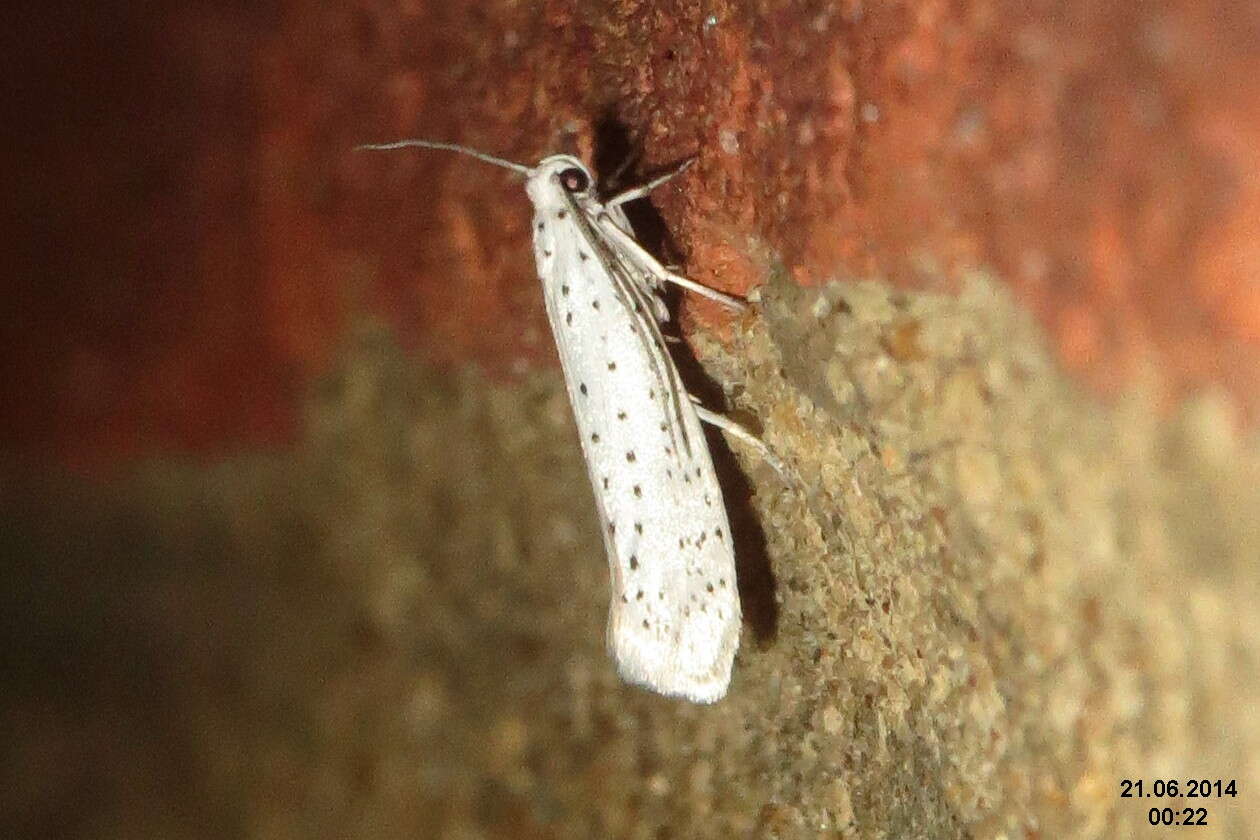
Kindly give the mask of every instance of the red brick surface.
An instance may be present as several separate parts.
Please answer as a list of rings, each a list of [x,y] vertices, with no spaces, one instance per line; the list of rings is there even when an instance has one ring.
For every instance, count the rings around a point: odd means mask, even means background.
[[[810,2],[722,3],[416,2],[397,4],[279,4],[268,8],[135,4],[103,12],[51,8],[8,51],[20,84],[12,224],[16,261],[4,333],[5,447],[90,464],[148,451],[218,452],[283,442],[292,430],[301,387],[328,362],[351,310],[382,313],[421,355],[446,362],[474,360],[501,372],[552,359],[527,243],[528,203],[507,173],[440,153],[355,154],[354,143],[417,135],[465,142],[522,161],[561,149],[599,157],[597,125],[619,124],[650,166],[700,151],[698,165],[654,199],[692,277],[723,288],[746,292],[773,252],[800,283],[876,274],[908,287],[950,287],[960,266],[993,264],[1049,330],[1065,366],[1104,392],[1118,388],[1149,362],[1159,369],[1169,398],[1212,382],[1228,386],[1253,418],[1260,387],[1260,15],[1247,3]],[[698,302],[685,314],[711,322],[722,315]]]

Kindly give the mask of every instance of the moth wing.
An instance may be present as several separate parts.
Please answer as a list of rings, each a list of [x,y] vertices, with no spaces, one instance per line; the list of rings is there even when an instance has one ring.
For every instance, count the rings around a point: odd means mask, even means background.
[[[599,230],[599,220],[611,217],[598,204],[578,208],[573,202],[536,190],[535,249],[546,302],[604,533],[612,591],[607,637],[610,653],[623,679],[667,695],[710,703],[725,695],[741,626],[729,525],[700,422],[653,317],[660,302],[648,272]]]
[[[661,295],[664,285],[664,268],[649,254],[647,260],[619,245],[619,239],[609,239],[608,244],[619,262],[622,271],[642,289],[649,299],[654,315],[659,323],[666,323],[671,316]],[[621,206],[604,209],[601,205],[597,210],[588,210],[588,215],[597,230],[603,230],[609,225],[614,226],[625,236],[634,238],[633,230]]]
[[[729,523],[711,462],[702,438],[691,459],[667,460],[643,465],[658,476],[659,503],[640,513],[642,530],[615,531],[610,559],[614,577],[622,576],[621,584],[614,583],[608,630],[608,646],[623,678],[665,694],[685,697],[697,702],[713,702],[725,695],[739,638],[741,620]],[[699,421],[693,420],[694,432],[700,434]],[[695,417],[688,404],[684,411]]]

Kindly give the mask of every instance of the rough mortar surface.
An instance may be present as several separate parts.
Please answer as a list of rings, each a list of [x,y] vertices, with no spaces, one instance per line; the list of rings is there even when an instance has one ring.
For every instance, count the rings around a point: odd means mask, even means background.
[[[1121,778],[1238,778],[1240,797],[1205,801],[1211,820],[1196,838],[1250,838],[1260,833],[1260,624],[1256,557],[1260,556],[1260,445],[1235,437],[1222,400],[1207,393],[1164,420],[1139,393],[1105,410],[1076,391],[1056,372],[1037,329],[992,279],[973,274],[959,296],[912,293],[865,281],[802,289],[777,277],[724,344],[702,333],[688,337],[717,403],[758,420],[765,440],[799,473],[801,487],[788,487],[738,443],[713,442],[728,474],[748,622],[729,698],[711,708],[660,698],[620,684],[603,650],[608,572],[561,379],[549,371],[503,386],[471,373],[440,375],[407,358],[384,328],[362,326],[308,400],[302,442],[294,452],[236,458],[212,467],[153,461],[107,487],[11,470],[0,488],[6,554],[28,559],[11,573],[1,614],[13,670],[2,691],[8,760],[0,800],[10,836],[355,837],[622,837],[1085,838],[1150,836],[1146,802],[1118,798]]]

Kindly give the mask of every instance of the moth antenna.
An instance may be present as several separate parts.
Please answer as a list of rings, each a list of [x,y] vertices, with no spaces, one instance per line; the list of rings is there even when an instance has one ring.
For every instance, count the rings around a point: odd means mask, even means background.
[[[355,150],[394,150],[414,147],[458,152],[498,166],[512,170],[526,176],[531,172],[530,167],[491,155],[457,144],[415,139],[408,139],[389,143],[377,144],[364,144],[356,146]]]

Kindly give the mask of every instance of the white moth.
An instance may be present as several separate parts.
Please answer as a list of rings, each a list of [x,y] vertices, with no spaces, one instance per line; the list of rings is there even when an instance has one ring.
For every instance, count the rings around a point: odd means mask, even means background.
[[[666,280],[740,308],[737,301],[670,272],[637,243],[621,207],[682,171],[686,166],[644,185],[600,202],[588,167],[570,155],[551,155],[532,168],[453,144],[412,140],[360,147],[377,150],[418,147],[461,152],[522,174],[534,210],[533,239],[536,262],[593,489],[609,562],[612,594],[606,644],[623,680],[668,695],[708,704],[725,696],[739,639],[741,618],[729,522],[701,424],[702,417],[747,440],[748,432],[695,404],[683,386],[658,324],[668,316],[660,291]]]

